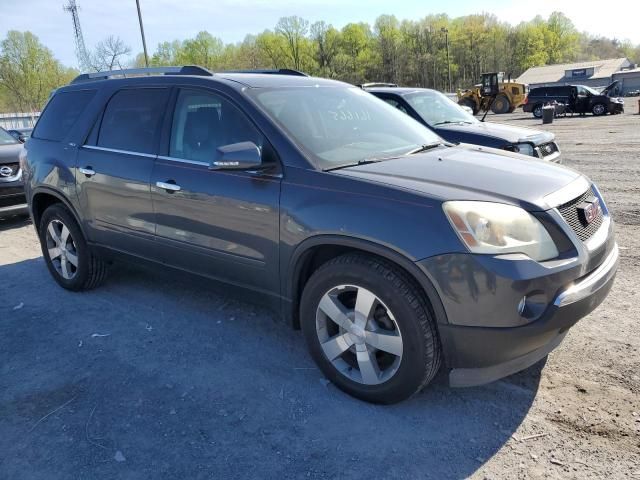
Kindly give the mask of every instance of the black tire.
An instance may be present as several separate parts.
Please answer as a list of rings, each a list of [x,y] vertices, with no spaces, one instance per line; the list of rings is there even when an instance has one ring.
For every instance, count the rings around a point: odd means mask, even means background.
[[[468,108],[472,109],[473,113],[473,115],[477,115],[478,114],[478,110],[477,106],[475,102],[468,98],[462,98],[458,103],[459,105],[468,107]]]
[[[47,208],[42,215],[38,228],[38,233],[44,259],[48,269],[56,282],[64,288],[73,291],[89,290],[98,286],[106,277],[107,265],[103,259],[92,252],[87,244],[83,234],[72,214],[61,203],[56,203]],[[51,258],[47,244],[47,230],[53,221],[57,225],[61,224],[67,227],[75,250],[77,261],[73,278],[67,279],[58,271]]]
[[[314,272],[306,285],[301,298],[300,312],[301,326],[311,355],[325,376],[343,391],[355,397],[372,403],[389,404],[401,401],[418,392],[432,380],[439,370],[442,355],[436,325],[423,292],[407,274],[390,263],[380,258],[361,254],[346,254],[327,262]],[[323,352],[316,327],[318,306],[325,294],[340,285],[354,285],[367,289],[382,301],[392,313],[402,336],[402,356],[394,374],[383,383],[368,385],[356,382],[339,371]]]
[[[596,116],[601,116],[606,115],[607,111],[607,106],[603,103],[597,103],[593,105],[591,110],[593,115]]]
[[[491,109],[494,114],[507,114],[511,106],[510,102],[507,96],[503,94],[498,94],[492,103]]]
[[[538,119],[542,118],[543,112],[542,108],[542,104],[537,104],[539,105],[535,105],[532,111],[533,116]]]

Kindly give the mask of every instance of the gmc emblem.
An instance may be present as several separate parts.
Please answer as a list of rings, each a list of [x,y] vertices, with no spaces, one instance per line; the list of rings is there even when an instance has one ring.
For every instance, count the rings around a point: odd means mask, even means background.
[[[600,211],[600,204],[599,199],[595,197],[591,197],[584,202],[580,204],[577,208],[582,221],[587,224],[591,223],[597,218]]]

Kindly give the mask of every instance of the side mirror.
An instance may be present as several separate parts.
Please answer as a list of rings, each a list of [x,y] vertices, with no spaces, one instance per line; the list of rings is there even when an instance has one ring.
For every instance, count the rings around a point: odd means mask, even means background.
[[[257,169],[262,167],[262,163],[261,152],[258,146],[252,142],[248,141],[233,144],[225,145],[217,148],[215,157],[209,166],[210,170],[242,170]]]

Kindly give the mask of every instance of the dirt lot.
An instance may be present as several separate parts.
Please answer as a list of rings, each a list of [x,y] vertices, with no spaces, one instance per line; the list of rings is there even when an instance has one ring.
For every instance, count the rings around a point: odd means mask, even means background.
[[[618,278],[610,296],[598,310],[580,322],[546,362],[509,378],[481,388],[453,390],[441,381],[409,401],[390,407],[371,406],[346,396],[325,381],[305,351],[301,334],[279,324],[271,312],[245,304],[198,278],[158,274],[127,266],[116,267],[103,288],[78,295],[60,290],[46,272],[32,225],[18,218],[0,223],[0,479],[89,479],[350,478],[640,478],[640,294],[640,115],[627,114],[613,117],[560,119],[547,128],[557,134],[565,164],[585,172],[599,185],[615,217],[622,258]],[[539,122],[521,113],[498,118],[516,125],[538,126]]]

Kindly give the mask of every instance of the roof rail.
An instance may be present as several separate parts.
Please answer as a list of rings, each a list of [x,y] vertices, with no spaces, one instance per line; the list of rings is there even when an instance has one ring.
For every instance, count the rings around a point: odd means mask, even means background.
[[[219,73],[242,73],[265,74],[284,75],[299,76],[303,76],[308,77],[309,75],[303,72],[297,70],[291,69],[282,68],[280,69],[267,69],[245,70],[227,70]]]
[[[202,66],[191,65],[177,66],[155,67],[146,68],[124,69],[101,72],[86,73],[78,75],[70,84],[73,84],[96,80],[101,80],[119,76],[121,77],[149,75],[153,74],[172,75],[190,75],[211,76],[214,74]]]
[[[398,87],[398,85],[394,83],[376,82],[372,82],[370,83],[358,84],[357,86],[362,89],[368,88],[383,87]]]

